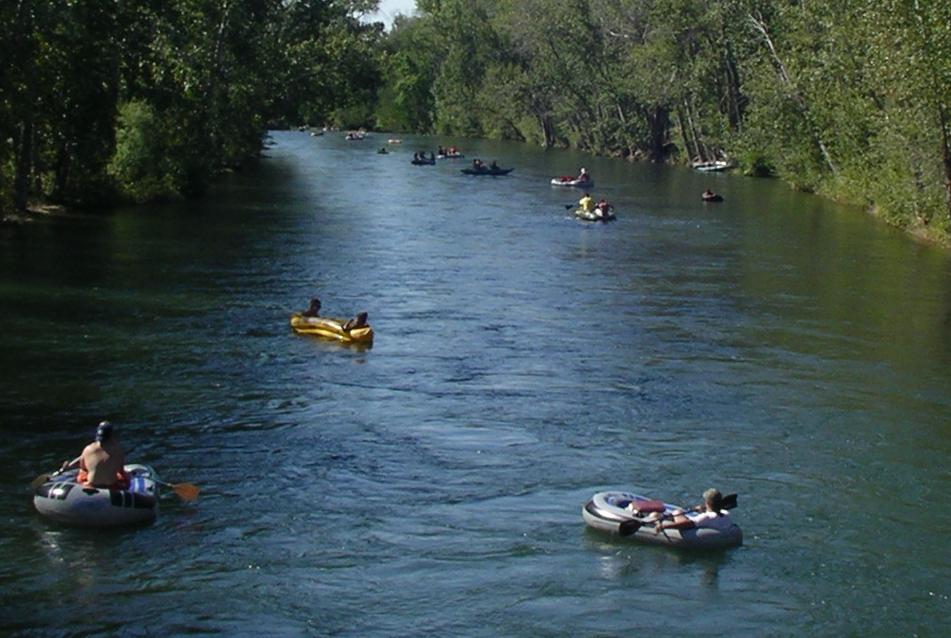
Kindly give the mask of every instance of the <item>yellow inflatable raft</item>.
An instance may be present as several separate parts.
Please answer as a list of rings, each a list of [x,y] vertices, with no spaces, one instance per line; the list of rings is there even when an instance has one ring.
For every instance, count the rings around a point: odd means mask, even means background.
[[[362,327],[345,330],[343,326],[347,320],[327,317],[305,317],[298,313],[291,315],[290,325],[297,334],[312,335],[340,341],[344,343],[359,343],[364,344],[372,342],[374,334],[372,328],[369,324]]]

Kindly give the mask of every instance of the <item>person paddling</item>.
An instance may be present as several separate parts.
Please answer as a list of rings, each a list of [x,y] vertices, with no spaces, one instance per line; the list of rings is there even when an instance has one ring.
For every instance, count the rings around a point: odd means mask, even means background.
[[[60,470],[64,471],[79,466],[79,472],[77,476],[77,482],[91,487],[115,489],[128,489],[130,479],[124,469],[125,461],[125,454],[114,431],[112,424],[107,421],[102,421],[97,427],[95,441],[86,446],[80,456],[70,461],[65,461]]]

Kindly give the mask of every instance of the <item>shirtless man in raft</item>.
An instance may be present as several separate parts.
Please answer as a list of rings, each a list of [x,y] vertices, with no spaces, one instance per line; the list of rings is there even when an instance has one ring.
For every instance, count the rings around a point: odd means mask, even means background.
[[[112,426],[109,422],[103,421],[98,426],[96,433],[96,440],[85,447],[80,456],[63,464],[61,471],[77,466],[81,467],[77,478],[77,482],[93,487],[102,488],[114,488],[123,489],[128,486],[128,478],[123,468],[125,464],[125,455]]]

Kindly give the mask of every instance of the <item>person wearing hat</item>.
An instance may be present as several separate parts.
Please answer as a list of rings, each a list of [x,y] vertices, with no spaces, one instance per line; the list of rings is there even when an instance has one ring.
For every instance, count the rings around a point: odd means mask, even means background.
[[[716,488],[710,488],[703,492],[704,503],[691,511],[674,511],[672,519],[658,519],[654,529],[655,533],[659,533],[665,529],[676,529],[681,530],[696,527],[727,528],[731,525],[729,514],[722,507],[723,496]]]
[[[102,421],[97,427],[95,440],[84,448],[81,455],[71,461],[64,462],[61,471],[69,469],[78,465],[80,469],[77,478],[77,482],[91,487],[115,489],[128,489],[128,476],[124,469],[125,461],[125,454],[119,442],[112,425],[107,421]]]

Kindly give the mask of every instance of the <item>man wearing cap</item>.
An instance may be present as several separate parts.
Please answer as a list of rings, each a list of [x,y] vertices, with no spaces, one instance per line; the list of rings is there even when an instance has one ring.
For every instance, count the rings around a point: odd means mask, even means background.
[[[109,422],[103,421],[98,425],[96,433],[96,440],[85,447],[81,455],[75,459],[64,463],[60,471],[66,470],[78,465],[80,469],[77,478],[77,482],[93,487],[100,488],[125,489],[128,485],[128,477],[123,468],[125,464],[125,455],[112,426]]]
[[[722,495],[716,488],[708,488],[703,494],[704,504],[697,507],[697,511],[675,511],[672,519],[667,520],[659,519],[654,528],[655,533],[659,533],[665,529],[689,529],[693,527],[707,527],[719,529],[729,528],[731,521],[727,512],[722,509]]]

